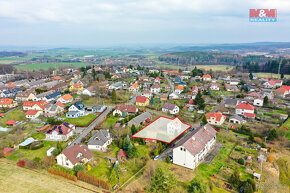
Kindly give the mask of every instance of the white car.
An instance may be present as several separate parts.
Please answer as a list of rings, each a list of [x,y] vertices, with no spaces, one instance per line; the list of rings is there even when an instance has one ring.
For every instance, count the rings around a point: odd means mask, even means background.
[[[154,161],[158,160],[159,156],[160,155],[158,155],[154,157]]]

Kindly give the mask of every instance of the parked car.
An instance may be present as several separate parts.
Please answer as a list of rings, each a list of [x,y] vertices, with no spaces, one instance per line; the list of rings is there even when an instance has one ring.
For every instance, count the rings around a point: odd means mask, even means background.
[[[160,155],[158,155],[154,157],[154,161],[158,160],[159,156]]]

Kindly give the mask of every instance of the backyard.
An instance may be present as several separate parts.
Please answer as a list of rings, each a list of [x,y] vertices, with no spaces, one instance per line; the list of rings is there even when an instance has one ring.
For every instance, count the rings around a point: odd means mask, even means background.
[[[65,122],[68,122],[74,124],[78,126],[87,126],[99,115],[96,113],[92,114],[91,114],[84,116],[79,117],[81,118],[65,118]]]

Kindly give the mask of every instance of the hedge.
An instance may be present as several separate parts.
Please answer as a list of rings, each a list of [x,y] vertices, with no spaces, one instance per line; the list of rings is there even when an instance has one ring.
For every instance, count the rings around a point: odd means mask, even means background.
[[[56,169],[48,169],[48,172],[55,175],[61,176],[68,179],[73,181],[77,181],[77,177],[75,176],[73,176],[64,172],[60,171]]]
[[[107,181],[101,180],[99,179],[94,176],[89,175],[79,171],[77,174],[77,178],[80,180],[85,182],[96,186],[99,187],[109,190],[111,189],[111,187],[110,183],[106,182]]]

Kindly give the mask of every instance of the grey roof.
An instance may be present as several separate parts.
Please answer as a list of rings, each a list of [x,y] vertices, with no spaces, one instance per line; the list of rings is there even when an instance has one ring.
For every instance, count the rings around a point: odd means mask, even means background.
[[[28,83],[30,87],[36,86],[41,84],[45,83],[45,80],[41,79],[39,80],[33,81]]]
[[[37,98],[41,98],[51,94],[54,92],[50,90],[51,91],[44,92],[37,95],[36,96]]]
[[[229,120],[232,119],[236,119],[240,121],[244,121],[244,119],[238,115],[236,114],[235,114],[229,118]]]
[[[55,112],[58,106],[54,104],[48,104],[45,108],[45,110],[52,111],[54,112],[54,110]]]
[[[110,136],[110,134],[108,130],[103,130],[103,129],[93,135],[89,140],[88,143],[88,145],[98,145],[102,146],[109,140]]]
[[[128,122],[128,124],[129,126],[135,124],[133,125],[138,125],[143,122],[147,119],[150,118],[151,120],[152,116],[149,112],[145,112],[137,116]]]
[[[168,109],[169,110],[173,110],[174,109],[176,105],[172,103],[165,103],[162,108]]]
[[[237,100],[235,99],[226,99],[225,104],[230,105],[232,105],[236,106],[237,104]]]

